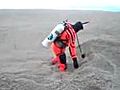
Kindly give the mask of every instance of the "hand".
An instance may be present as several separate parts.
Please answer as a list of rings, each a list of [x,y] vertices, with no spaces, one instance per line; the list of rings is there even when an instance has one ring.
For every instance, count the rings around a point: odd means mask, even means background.
[[[77,58],[73,58],[73,65],[76,70],[79,66],[77,60]]]

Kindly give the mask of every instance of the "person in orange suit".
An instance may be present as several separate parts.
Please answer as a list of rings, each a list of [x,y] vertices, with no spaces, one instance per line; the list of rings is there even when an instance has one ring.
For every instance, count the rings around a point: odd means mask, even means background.
[[[81,21],[77,22],[74,24],[72,24],[68,22],[64,23],[65,27],[63,32],[59,35],[51,45],[51,48],[54,55],[54,58],[51,59],[51,61],[53,65],[57,63],[58,63],[58,69],[62,72],[63,72],[67,69],[66,56],[65,51],[67,46],[68,48],[69,46],[69,51],[72,59],[74,68],[77,69],[79,67],[77,59],[76,49],[76,45],[75,40],[76,42],[76,36],[77,32],[83,29],[83,26],[81,22],[79,22]]]

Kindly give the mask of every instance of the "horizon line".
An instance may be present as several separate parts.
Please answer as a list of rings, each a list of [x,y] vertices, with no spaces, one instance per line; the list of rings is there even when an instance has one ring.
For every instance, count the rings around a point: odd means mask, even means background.
[[[102,11],[115,12],[120,12],[120,9],[113,9],[115,8],[111,9],[59,9],[45,8],[0,8],[0,10],[66,10],[71,11],[69,10],[76,11]]]

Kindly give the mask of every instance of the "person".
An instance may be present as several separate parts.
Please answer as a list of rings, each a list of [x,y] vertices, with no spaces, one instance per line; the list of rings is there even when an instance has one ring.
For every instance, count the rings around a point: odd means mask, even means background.
[[[52,51],[54,55],[55,56],[51,59],[51,63],[54,65],[57,64],[58,66],[59,71],[63,72],[67,69],[66,56],[65,51],[67,46],[68,47],[69,47],[70,56],[71,56],[73,63],[74,68],[77,69],[79,67],[77,59],[76,48],[76,42],[75,44],[76,39],[76,35],[78,31],[83,30],[83,26],[81,22],[80,21],[76,22],[75,24],[73,24],[69,22],[64,22],[64,26],[65,26],[64,30],[54,41],[53,43],[52,41],[51,47]]]

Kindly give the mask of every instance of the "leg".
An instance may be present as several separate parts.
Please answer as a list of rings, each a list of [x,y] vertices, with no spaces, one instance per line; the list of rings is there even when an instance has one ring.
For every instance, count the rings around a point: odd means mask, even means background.
[[[62,72],[66,70],[67,68],[66,60],[66,56],[64,52],[63,54],[62,54],[59,56],[60,60],[60,62],[58,66],[59,70]]]
[[[54,57],[52,60],[52,64],[54,64],[58,63],[58,67],[61,72],[65,71],[67,67],[66,62],[66,56],[64,52],[65,52],[65,47],[64,49],[62,48],[57,47],[54,43],[51,45],[51,47]]]
[[[53,55],[54,56],[51,61],[53,65],[60,62],[60,56],[65,50],[66,49],[62,49],[58,47],[53,43],[52,43],[51,47]]]

